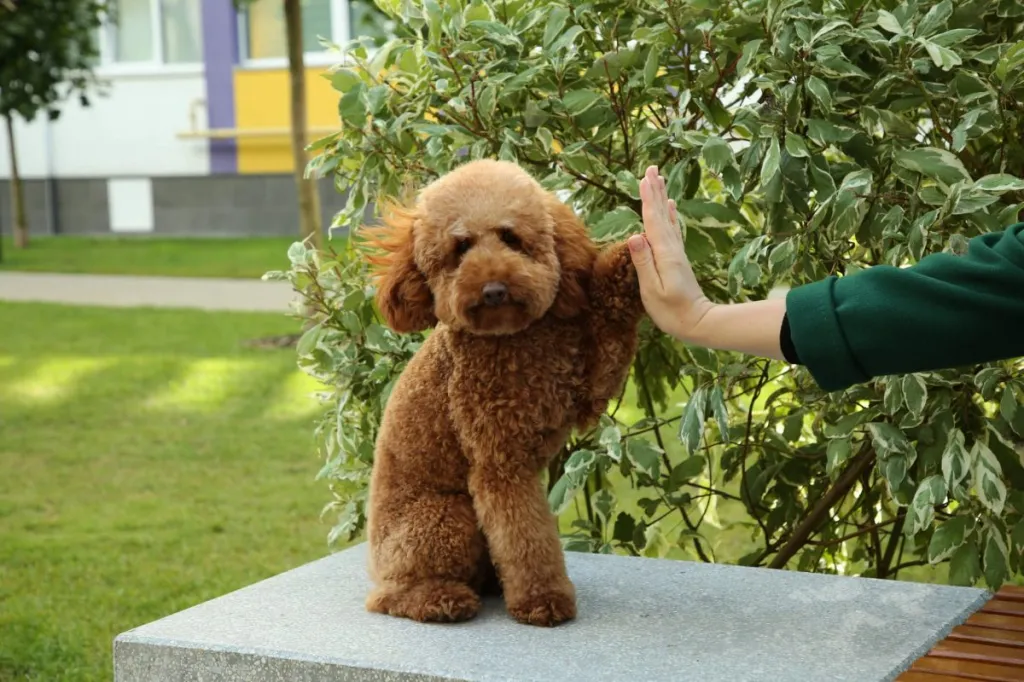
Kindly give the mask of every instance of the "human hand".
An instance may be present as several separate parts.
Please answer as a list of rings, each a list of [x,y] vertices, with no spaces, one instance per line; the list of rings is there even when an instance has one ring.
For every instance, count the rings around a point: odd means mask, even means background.
[[[683,341],[693,340],[697,326],[715,305],[705,296],[696,279],[684,249],[675,203],[667,197],[665,181],[655,166],[650,166],[640,184],[640,193],[643,204],[644,235],[633,235],[628,241],[631,257],[637,272],[642,299],[648,315],[661,330]]]

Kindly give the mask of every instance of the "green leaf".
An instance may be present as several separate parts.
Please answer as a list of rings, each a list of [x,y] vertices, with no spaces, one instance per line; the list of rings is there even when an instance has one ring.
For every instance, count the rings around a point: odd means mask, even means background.
[[[1000,414],[1007,423],[1013,423],[1017,413],[1018,403],[1012,387],[1008,384],[1005,388],[999,406]]]
[[[563,476],[555,483],[550,492],[548,498],[548,502],[552,513],[556,516],[560,516],[569,507],[579,490],[579,488],[572,487],[569,482],[568,477]]]
[[[773,276],[778,277],[789,274],[796,260],[796,243],[795,238],[790,238],[780,243],[774,248],[769,256],[769,271]]]
[[[760,39],[755,39],[744,44],[740,59],[737,63],[736,72],[737,76],[742,76],[746,74],[753,59],[758,52],[763,41]]]
[[[1024,519],[1022,519],[1016,523],[1011,534],[1011,539],[1014,551],[1019,556],[1024,555]]]
[[[706,388],[698,387],[691,396],[683,412],[679,437],[689,454],[694,454],[700,444],[703,434],[705,424],[706,404]]]
[[[710,396],[710,404],[713,414],[718,426],[722,444],[729,444],[729,425],[728,412],[721,387],[717,384],[712,390]]]
[[[632,463],[640,470],[656,481],[660,475],[660,465],[663,451],[659,448],[645,439],[635,437],[628,440],[627,445],[627,455]]]
[[[330,81],[333,88],[343,94],[346,93],[357,84],[362,82],[360,78],[356,73],[349,69],[338,69],[329,75]]]
[[[887,458],[882,463],[883,473],[889,488],[890,494],[894,496],[906,479],[908,468],[908,462],[906,457],[902,454],[898,454]]]
[[[660,60],[661,56],[661,50],[653,46],[648,53],[645,63],[644,70],[644,82],[647,87],[651,87],[654,83],[661,64]]]
[[[904,401],[903,384],[898,377],[891,377],[886,381],[883,399],[883,406],[887,414],[891,415],[895,415],[901,407]]]
[[[852,455],[852,445],[849,436],[846,437],[833,439],[828,442],[826,453],[826,473],[831,477],[835,477]]]
[[[632,543],[636,528],[636,520],[625,512],[621,512],[617,515],[613,530],[613,539],[624,544]]]
[[[883,29],[891,33],[897,34],[899,35],[904,33],[904,30],[901,24],[893,14],[885,10],[879,10],[877,18],[877,24]]]
[[[659,522],[645,528],[644,536],[645,540],[644,547],[641,553],[644,557],[651,558],[663,558],[668,552],[670,548],[670,544],[664,536],[661,530]]]
[[[713,171],[719,173],[725,168],[734,163],[734,155],[730,146],[722,137],[710,136],[705,143],[702,150],[703,157],[708,167]]]
[[[550,46],[550,53],[557,54],[567,49],[574,44],[577,37],[585,31],[581,26],[573,25],[564,31],[561,36],[556,39]]]
[[[932,563],[938,563],[948,558],[964,544],[968,529],[968,518],[963,516],[956,516],[939,525],[933,534],[928,547],[928,560]]]
[[[1002,480],[1002,468],[994,453],[990,450],[987,444],[979,440],[975,442],[971,455],[975,462],[974,471],[974,485],[979,498],[983,505],[997,516],[1002,513],[1007,497],[1007,490],[1005,484]]]
[[[556,5],[550,9],[543,38],[543,44],[544,48],[549,48],[562,31],[570,13],[568,8],[560,5]]]
[[[604,216],[593,228],[593,236],[600,239],[609,239],[618,237],[628,232],[633,228],[641,224],[642,219],[633,209],[623,206],[619,206]]]
[[[933,43],[946,47],[960,43],[977,35],[982,32],[972,29],[954,29],[932,36],[928,39]]]
[[[677,489],[687,482],[703,473],[707,464],[706,458],[702,455],[694,455],[682,461],[673,468],[670,475],[670,483],[674,486],[673,489]]]
[[[780,170],[781,157],[781,153],[779,141],[777,137],[773,137],[766,154],[761,169],[761,185],[766,186],[773,180]]]
[[[744,224],[746,220],[739,211],[731,207],[718,203],[700,200],[677,201],[677,207],[681,216],[687,219],[686,223],[694,223],[706,227],[733,227]]]
[[[489,8],[485,3],[478,1],[474,1],[466,7],[463,13],[463,18],[465,22],[478,21],[483,21],[492,20],[493,16]]]
[[[502,45],[517,46],[521,44],[520,40],[513,32],[511,28],[501,23],[494,21],[470,21],[465,24],[466,29],[476,35]],[[433,0],[426,0],[427,3]]]
[[[947,150],[930,147],[905,150],[896,152],[895,159],[897,164],[907,169],[941,181],[949,185],[964,181],[971,181],[970,175],[956,156]]]
[[[293,242],[289,247],[287,251],[287,257],[293,266],[302,266],[311,262],[312,251],[302,242]]]
[[[972,586],[976,584],[982,573],[981,568],[979,550],[977,543],[977,539],[973,537],[955,551],[950,561],[949,572],[949,578],[950,584],[960,586]]]
[[[979,190],[1001,194],[1012,191],[1020,191],[1024,190],[1024,181],[1011,175],[1005,174],[997,174],[993,175],[986,175],[974,183],[974,188]]]
[[[989,531],[983,556],[984,572],[986,582],[991,590],[996,591],[1003,585],[1007,578],[1009,569],[1009,553],[1005,538],[993,528]]]
[[[828,438],[836,438],[847,437],[851,435],[857,427],[874,418],[878,414],[876,410],[867,409],[869,410],[861,410],[844,416],[834,423],[826,424],[823,428],[824,435]]]
[[[827,121],[820,119],[807,119],[808,130],[806,135],[819,144],[826,146],[832,144],[845,143],[852,139],[856,132],[850,128],[837,126]]]
[[[909,455],[912,451],[912,447],[904,433],[893,424],[873,422],[867,425],[876,454],[881,460],[896,455]]]
[[[810,158],[810,153],[803,138],[799,135],[793,132],[788,132],[786,136],[785,146],[788,153],[795,158]]]
[[[569,114],[576,116],[581,115],[602,99],[602,94],[591,90],[573,90],[565,94],[562,102]]]
[[[911,413],[917,416],[923,415],[927,400],[928,394],[927,387],[923,379],[918,374],[910,374],[904,376],[902,380],[902,391],[907,406]]]
[[[945,47],[924,39],[919,39],[919,43],[923,45],[931,58],[934,64],[943,70],[948,71],[954,67],[962,64],[962,60],[958,54],[949,48]]]
[[[965,438],[963,432],[955,428],[950,430],[948,440],[942,456],[941,469],[948,489],[952,491],[964,481],[968,474],[971,460],[965,445]]]
[[[806,83],[806,87],[822,109],[826,113],[831,111],[833,106],[831,94],[828,85],[821,79],[815,76],[810,76]]]
[[[910,523],[908,534],[912,535],[929,527],[934,517],[934,507],[944,501],[946,494],[946,487],[943,478],[938,475],[931,475],[920,483],[910,504],[909,517]]]
[[[611,517],[615,507],[616,501],[615,495],[607,488],[602,488],[595,493],[591,499],[591,507],[599,519],[602,526],[606,526]]]
[[[573,453],[566,462],[564,469],[564,474],[572,487],[577,488],[582,487],[590,473],[594,470],[597,460],[596,454],[590,450],[581,449]]]
[[[366,88],[365,84],[360,82],[354,86],[343,95],[339,102],[339,115],[344,123],[355,128],[360,129],[366,125],[367,110],[364,95]]]
[[[932,34],[944,26],[952,14],[953,10],[953,6],[950,0],[944,0],[932,6],[927,13],[918,24],[915,34],[920,37],[922,36],[926,37]]]

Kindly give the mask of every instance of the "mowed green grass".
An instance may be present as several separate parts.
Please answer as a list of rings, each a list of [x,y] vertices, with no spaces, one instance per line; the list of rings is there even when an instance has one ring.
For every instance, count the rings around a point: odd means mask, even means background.
[[[28,248],[15,250],[9,239],[5,239],[0,271],[21,271],[71,273],[246,278],[260,278],[266,271],[288,269],[287,248],[298,238],[282,237],[253,237],[226,239],[214,238],[165,238],[145,236],[129,237],[90,237],[58,236],[33,239]],[[336,237],[332,242],[337,249],[340,237]]]
[[[111,678],[111,645],[116,634],[325,555],[328,525],[317,518],[329,495],[323,483],[312,480],[319,468],[312,438],[312,423],[320,408],[309,395],[317,386],[296,369],[293,350],[249,350],[242,345],[248,339],[294,331],[296,321],[277,315],[105,309],[0,302],[0,680],[102,680]]]

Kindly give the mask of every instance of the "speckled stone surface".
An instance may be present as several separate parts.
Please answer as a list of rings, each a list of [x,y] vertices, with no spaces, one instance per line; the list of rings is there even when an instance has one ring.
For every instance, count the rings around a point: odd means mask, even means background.
[[[320,682],[342,680],[377,682],[423,682],[428,680],[593,682],[599,680],[661,682],[878,682],[890,680],[986,601],[988,593],[981,590],[640,558],[568,554],[568,566],[579,596],[579,619],[551,630],[518,624],[507,616],[499,599],[489,602],[478,619],[458,625],[426,625],[365,612],[363,602],[367,591],[364,544],[119,635],[114,644],[115,682]]]

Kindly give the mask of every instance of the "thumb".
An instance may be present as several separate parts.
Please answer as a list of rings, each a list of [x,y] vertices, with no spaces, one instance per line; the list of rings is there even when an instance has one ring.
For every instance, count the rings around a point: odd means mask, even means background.
[[[653,258],[653,252],[645,236],[641,235],[633,235],[627,241],[632,261],[636,270],[641,288],[656,290],[660,289],[660,277],[655,266]]]

